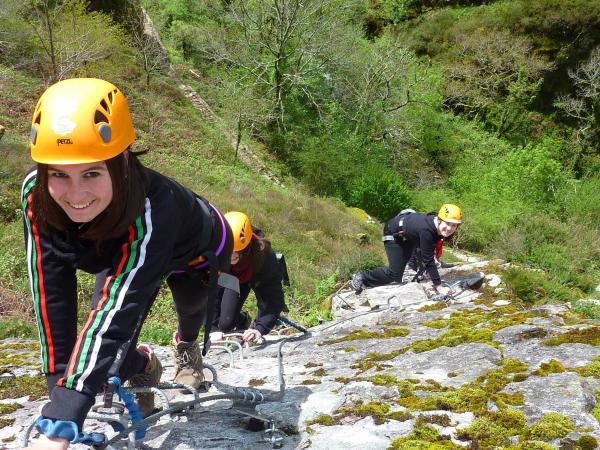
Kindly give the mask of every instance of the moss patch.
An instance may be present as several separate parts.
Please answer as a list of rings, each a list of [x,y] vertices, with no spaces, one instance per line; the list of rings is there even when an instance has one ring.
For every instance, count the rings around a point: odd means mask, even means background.
[[[514,446],[507,447],[507,450],[556,450],[556,447],[550,444],[544,442],[538,441],[526,441],[526,442],[518,444]]]
[[[308,379],[303,381],[299,384],[304,385],[311,385],[320,384],[322,383],[321,380],[312,379]]]
[[[317,376],[321,377],[326,375],[327,373],[327,371],[323,368],[319,368],[321,369],[318,369],[312,373],[313,376]]]
[[[578,373],[583,376],[592,376],[596,378],[600,378],[600,356],[596,356],[594,360],[589,364],[585,366],[577,368],[570,369],[570,370]]]
[[[439,426],[447,427],[451,425],[451,421],[450,417],[446,414],[432,414],[428,415],[422,414],[424,415],[419,415],[416,421],[416,425],[425,424],[425,423],[432,424],[441,425]]]
[[[0,404],[0,415],[9,414],[21,408],[23,408],[23,405],[16,403],[11,403],[7,404]]]
[[[442,436],[431,424],[419,424],[414,427],[413,431],[410,435],[394,440],[388,450],[459,450],[464,448],[451,442],[447,436]]]
[[[402,422],[413,418],[413,416],[409,411],[403,410],[401,411],[395,411],[388,413],[387,417],[390,419]]]
[[[15,419],[0,417],[0,428],[8,427],[13,425],[15,421]]]
[[[334,418],[330,415],[321,414],[315,418],[306,421],[305,424],[308,426],[316,424],[327,426],[331,426],[335,424],[335,422]]]
[[[337,411],[335,411],[330,425],[339,424],[346,417],[372,417],[375,424],[382,424],[390,420],[404,421],[412,418],[412,414],[408,411],[390,411],[391,405],[387,403],[373,401],[366,403],[359,401],[354,404],[340,407]]]
[[[333,339],[324,340],[321,345],[325,345],[334,344],[347,341],[369,339],[387,339],[397,337],[404,337],[409,334],[409,330],[405,328],[389,328],[381,331],[376,331],[356,330],[345,336]]]
[[[595,394],[596,400],[596,404],[590,413],[600,424],[600,390],[597,390]]]
[[[266,382],[264,378],[260,379],[256,379],[254,378],[249,380],[248,385],[251,387],[260,386],[265,384]]]
[[[323,366],[323,363],[319,363],[309,362],[304,365],[307,368],[319,367]]]
[[[475,419],[472,424],[467,427],[457,430],[457,437],[462,440],[471,440],[473,448],[487,449],[504,448],[510,444],[509,437],[521,434],[526,430],[527,422],[527,417],[523,412],[515,409],[506,408],[495,412],[487,412],[483,415]]]
[[[444,302],[437,302],[435,303],[430,305],[426,305],[418,309],[419,312],[425,312],[436,311],[444,309],[449,306]]]
[[[513,380],[509,375],[509,369],[503,368],[490,371],[480,377],[472,383],[465,384],[456,389],[430,384],[425,388],[421,386],[413,387],[412,391],[408,391],[397,400],[399,404],[413,411],[422,410],[446,410],[458,412],[466,412],[470,411],[480,416],[488,412],[487,403],[490,399],[503,408],[523,404],[523,396],[522,392],[510,393],[499,392]],[[416,388],[426,391],[434,391],[438,388],[438,393],[422,398],[413,393]]]
[[[538,376],[545,377],[553,373],[562,373],[566,371],[565,367],[563,365],[559,360],[552,359],[547,363],[542,363],[537,370],[532,373]]]
[[[47,387],[45,379],[43,376],[23,376],[0,381],[0,399],[12,398],[16,398],[25,396],[29,396],[30,400],[36,400],[46,395],[47,395]]]
[[[581,450],[592,450],[597,448],[598,444],[597,439],[590,435],[584,435],[579,438],[577,442],[577,446],[581,448]]]
[[[502,366],[506,372],[512,373],[528,371],[529,367],[527,364],[515,359],[507,358],[502,361]]]
[[[549,441],[555,439],[561,438],[573,431],[575,431],[575,425],[571,419],[561,414],[555,412],[551,412],[542,417],[541,421],[529,428],[527,435],[530,439],[536,440]]]
[[[553,338],[545,340],[544,343],[549,346],[554,346],[566,343],[582,343],[596,346],[600,345],[600,327],[596,326],[580,329],[574,329]]]

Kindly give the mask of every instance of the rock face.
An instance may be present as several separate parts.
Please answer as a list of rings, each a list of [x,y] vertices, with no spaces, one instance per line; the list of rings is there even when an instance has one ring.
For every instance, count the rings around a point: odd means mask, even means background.
[[[588,434],[600,439],[600,426],[595,417],[596,393],[600,386],[600,347],[595,322],[572,315],[566,305],[550,305],[526,311],[492,294],[501,284],[496,276],[488,276],[484,294],[466,290],[447,302],[430,302],[426,284],[411,283],[368,289],[358,296],[351,292],[338,293],[333,300],[335,320],[310,329],[308,334],[282,345],[285,392],[283,398],[247,409],[225,398],[205,403],[187,412],[163,417],[149,428],[143,446],[149,449],[271,449],[270,432],[253,431],[267,420],[286,435],[278,445],[285,449],[388,449],[396,438],[414,439],[400,448],[421,448],[425,433],[414,433],[425,424],[437,430],[437,440],[449,440],[459,448],[500,448],[510,443],[522,443],[532,435],[556,448],[574,448],[573,437]],[[228,353],[213,348],[206,359],[216,369],[220,383],[274,392],[279,390],[278,348],[285,336],[272,333],[263,344]],[[0,405],[22,405],[0,410],[0,448],[20,448],[20,440],[46,398],[34,400],[20,394],[0,401]],[[8,340],[0,342],[0,393],[17,378],[39,374],[36,351],[24,341]],[[475,432],[475,422],[510,410],[524,417],[519,434],[505,429],[504,444],[491,445],[482,432]],[[548,436],[532,429],[551,412],[560,413],[572,427],[560,435],[553,426]],[[169,348],[155,348],[165,367],[163,382],[172,380],[174,372]],[[103,423],[87,419],[85,431],[99,431],[111,436],[115,433]],[[169,390],[170,401],[190,400],[192,396]],[[467,269],[480,268],[485,265],[472,262]],[[205,395],[219,394],[214,387]]]

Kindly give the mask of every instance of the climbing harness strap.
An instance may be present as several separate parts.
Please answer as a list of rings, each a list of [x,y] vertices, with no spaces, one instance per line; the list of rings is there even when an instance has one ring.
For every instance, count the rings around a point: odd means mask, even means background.
[[[208,207],[199,197],[197,200],[205,216],[209,218],[217,218],[222,230],[221,236],[221,240],[217,249],[214,253],[216,256],[220,255],[225,245],[227,236],[227,229],[224,218],[218,209],[208,202]],[[182,269],[173,270],[173,273],[187,273],[209,267],[209,263],[205,255],[206,254],[201,254],[188,262],[186,267]],[[200,237],[200,244],[198,247],[202,249],[208,247],[212,234],[213,226],[203,226],[202,233]],[[214,211],[214,215],[209,211],[209,206]]]

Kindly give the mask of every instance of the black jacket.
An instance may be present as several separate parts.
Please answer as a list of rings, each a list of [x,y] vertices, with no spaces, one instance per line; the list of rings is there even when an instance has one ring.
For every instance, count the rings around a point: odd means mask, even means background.
[[[440,285],[441,281],[434,257],[437,243],[442,239],[438,232],[434,222],[434,215],[429,215],[414,213],[410,213],[403,216],[402,237],[397,238],[397,242],[411,248],[420,247],[423,264],[426,268],[434,285]],[[395,235],[400,231],[398,223],[401,217],[397,216],[385,223],[384,230],[384,234]]]
[[[221,302],[227,302],[232,303],[238,301],[242,306],[252,289],[256,295],[258,309],[257,316],[254,322],[254,328],[261,332],[262,336],[268,334],[275,325],[279,316],[284,309],[285,305],[282,284],[282,273],[276,256],[273,250],[269,249],[263,264],[259,272],[253,273],[249,281],[245,283],[240,283],[240,293],[239,298],[231,298],[236,295],[236,291],[225,289],[222,293]],[[219,317],[216,317],[213,323],[216,330],[219,323]]]
[[[64,232],[41,233],[29,214],[31,210],[32,190],[36,182],[36,169],[29,173],[24,180],[21,199],[24,212],[25,240],[30,280],[41,343],[43,370],[49,381],[50,403],[46,404],[41,414],[48,418],[75,422],[81,427],[97,393],[101,390],[119,347],[133,336],[138,318],[143,312],[166,276],[173,270],[186,267],[187,262],[206,250],[217,250],[222,240],[223,229],[218,223],[219,213],[203,199],[171,179],[146,168],[149,182],[143,211],[122,237],[103,242],[98,250],[95,242],[79,238],[77,223]],[[81,331],[77,334],[77,286],[76,273],[77,269],[92,273],[109,270],[102,297]],[[212,228],[204,248],[199,241],[206,227]]]

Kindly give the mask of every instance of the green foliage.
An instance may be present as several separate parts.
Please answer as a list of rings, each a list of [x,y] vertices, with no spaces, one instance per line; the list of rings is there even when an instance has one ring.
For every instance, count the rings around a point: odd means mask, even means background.
[[[579,300],[572,303],[572,307],[574,311],[582,314],[587,317],[591,319],[600,320],[600,305],[594,301]]]
[[[35,339],[38,335],[36,326],[30,322],[15,318],[11,319],[0,319],[0,339],[3,339],[11,337],[20,338],[31,338]]]
[[[600,198],[600,176],[590,177],[577,180],[569,180],[568,184],[563,185],[557,196],[562,199],[562,203],[566,216],[570,218],[574,222],[583,224],[600,231],[600,202],[594,202],[589,199]]]
[[[382,166],[370,166],[364,174],[354,180],[349,189],[348,200],[348,205],[359,207],[363,209],[382,220],[386,220],[395,215],[401,210],[409,207],[412,202],[408,189],[396,173]]]
[[[104,61],[113,60],[111,66],[115,65],[116,60],[125,49],[122,29],[113,23],[112,18],[101,12],[86,12],[86,3],[82,0],[67,0],[55,2],[38,2],[31,0],[24,5],[20,12],[35,38],[36,52],[41,62],[42,69],[51,80],[58,80],[71,76],[82,75],[101,66]]]

